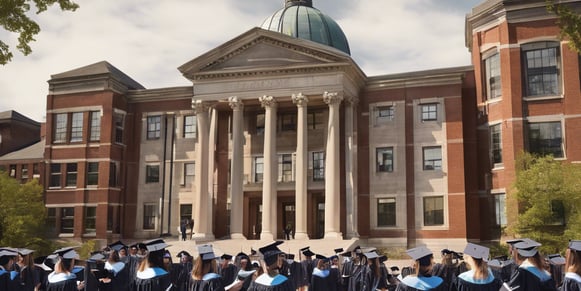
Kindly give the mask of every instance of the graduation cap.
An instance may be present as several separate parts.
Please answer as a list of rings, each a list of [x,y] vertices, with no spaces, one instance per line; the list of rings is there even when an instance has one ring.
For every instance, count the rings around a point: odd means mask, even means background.
[[[0,265],[6,265],[8,262],[9,264],[10,259],[18,255],[18,254],[19,253],[8,250],[0,250]]]
[[[105,260],[105,256],[101,253],[99,252],[95,252],[97,253],[93,253],[89,259],[87,260],[91,262],[96,262]]]
[[[360,246],[356,246],[353,250],[352,252],[355,252],[357,254],[362,254],[361,248]]]
[[[576,251],[581,251],[581,241],[579,240],[573,240],[569,242],[569,249]]]
[[[264,260],[268,266],[270,266],[275,263],[277,262],[278,258],[279,255],[283,253],[277,246],[283,243],[283,241],[276,241],[272,243],[261,248],[259,248],[259,251],[263,254]]]
[[[475,244],[471,243],[468,243],[464,250],[464,254],[466,254],[476,259],[481,259],[486,262],[488,261],[489,253],[489,248]]]
[[[166,247],[170,246],[162,239],[154,239],[147,241],[143,242],[147,251],[152,252],[163,251]]]
[[[564,257],[563,257],[559,254],[552,254],[547,256],[549,262],[553,265],[565,265],[566,261]]]
[[[237,275],[237,278],[242,281],[248,277],[256,272],[256,270],[244,271],[246,270],[240,270]]]
[[[413,260],[418,261],[421,266],[428,266],[430,263],[433,256],[433,252],[424,246],[414,248],[410,249],[409,248],[406,252]]]
[[[198,252],[200,257],[203,261],[212,260],[216,258],[213,249],[211,245],[201,245],[199,246],[198,247]]]
[[[441,252],[442,255],[452,254],[453,252],[453,251],[446,248],[444,249],[442,249]]]
[[[231,260],[233,256],[228,254],[223,254],[221,257],[221,259],[226,260]]]
[[[338,254],[343,252],[345,250],[342,248],[337,248],[335,249],[334,250],[335,254]]]
[[[183,250],[179,252],[176,256],[177,257],[191,257],[191,256],[187,251]]]
[[[53,254],[54,254],[63,259],[78,259],[79,257],[78,253],[75,251],[75,247],[65,247],[54,251]]]
[[[128,247],[120,241],[118,241],[109,245],[110,250],[111,249],[119,252],[122,249],[124,249]]]
[[[368,252],[364,253],[365,257],[367,257],[369,259],[374,259],[379,258],[379,256],[376,252],[372,251],[374,252]]]
[[[339,258],[338,255],[332,255],[334,256],[330,256],[329,259],[332,261]]]
[[[515,244],[523,241],[523,239],[522,239],[518,238],[520,239],[515,239],[507,240],[506,243],[512,246],[513,245]]]
[[[318,254],[316,254],[316,258],[323,261],[324,262],[328,262],[329,260],[330,259],[322,255]]]
[[[23,256],[30,255],[28,254],[34,253],[34,250],[32,250],[24,248],[19,248],[18,250],[18,254],[22,255]]]
[[[351,251],[346,251],[340,254],[340,255],[344,257],[351,257],[352,255]]]
[[[393,266],[389,269],[393,272],[399,272],[400,270],[398,266]]]
[[[171,258],[171,252],[170,254],[169,250],[165,250],[163,258]]]
[[[382,263],[388,260],[388,257],[385,255],[383,255],[379,257],[380,264],[381,263]]]
[[[524,257],[531,257],[538,253],[538,247],[542,246],[541,245],[541,244],[533,240],[526,238],[521,241],[514,244],[514,246],[517,250],[520,255]]]
[[[300,249],[301,252],[304,256],[309,257],[315,256],[315,253],[312,252],[309,248],[310,247],[307,247]]]
[[[290,260],[294,260],[295,256],[294,254],[287,254],[287,259]]]

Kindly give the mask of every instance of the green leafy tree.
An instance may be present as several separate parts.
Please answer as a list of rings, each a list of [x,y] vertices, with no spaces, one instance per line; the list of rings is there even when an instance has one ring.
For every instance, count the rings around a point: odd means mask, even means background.
[[[52,247],[51,243],[44,238],[46,218],[46,210],[43,199],[43,189],[36,180],[31,181],[25,184],[20,184],[17,180],[10,177],[5,172],[0,172],[0,246],[23,247],[34,249],[40,252],[48,252]]]
[[[547,253],[552,253],[564,250],[569,239],[578,238],[581,233],[581,212],[579,208],[581,200],[581,165],[556,160],[551,156],[536,156],[524,152],[517,160],[516,178],[513,191],[517,198],[519,209],[516,223],[509,227],[508,233],[524,237],[529,237],[542,243],[542,250]]]
[[[557,23],[560,29],[560,35],[561,39],[565,39],[569,40],[569,44],[570,48],[581,54],[581,15],[575,11],[565,4],[555,3],[559,1],[551,0],[546,0],[547,6],[548,11],[557,15],[558,19]]]
[[[30,10],[32,5],[36,6],[36,14],[39,14],[47,10],[48,7],[58,2],[62,11],[75,11],[79,6],[75,3],[69,0],[18,0],[2,0],[0,4],[0,24],[5,30],[18,34],[18,43],[16,48],[25,55],[31,54],[32,50],[29,44],[40,31],[40,26],[28,16]],[[11,61],[13,54],[8,44],[0,39],[0,64],[4,65]]]

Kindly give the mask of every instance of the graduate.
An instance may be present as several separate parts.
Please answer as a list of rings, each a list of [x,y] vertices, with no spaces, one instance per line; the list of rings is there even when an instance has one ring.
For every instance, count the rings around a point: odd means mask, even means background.
[[[100,279],[101,284],[100,289],[107,290],[123,291],[129,289],[130,276],[129,271],[129,267],[121,259],[120,255],[120,251],[124,249],[125,245],[120,242],[116,242],[116,243],[109,245],[109,250],[110,249],[107,260],[104,264],[104,269],[108,273],[106,277]]]
[[[311,281],[312,273],[315,266],[312,258],[316,254],[312,252],[309,247],[305,247],[300,250],[300,254],[304,255],[304,259],[300,261],[301,267],[302,268],[301,273],[301,277],[299,281],[299,285],[297,287],[301,290],[307,290]]]
[[[217,273],[216,258],[211,245],[202,245],[197,247],[199,255],[195,262],[192,273],[191,291],[225,291],[220,275]],[[239,290],[235,288],[234,288],[231,290]]]
[[[365,278],[365,274],[367,270],[367,260],[363,252],[358,245],[352,252],[353,260],[350,267],[349,266],[350,271],[348,285],[348,290],[363,290],[363,285]]]
[[[563,282],[559,290],[562,291],[581,291],[581,241],[576,240],[571,242],[570,240],[566,255],[565,274]]]
[[[20,271],[19,274],[19,285],[17,290],[28,291],[32,291],[36,290],[41,287],[42,274],[42,270],[34,264],[34,260],[33,255],[34,251],[27,249],[18,249],[18,260],[17,265]]]
[[[235,259],[234,264],[239,270],[250,271],[253,269],[251,263],[250,257],[245,253],[243,252],[241,252],[237,254]]]
[[[19,275],[17,271],[12,270],[14,263],[14,259],[19,253],[12,251],[8,249],[0,250],[0,290],[15,290],[19,284],[18,279],[18,275]]]
[[[282,266],[280,269],[280,273],[288,278],[288,280],[292,281],[294,286],[298,286],[300,281],[302,277],[302,266],[300,262],[295,261],[295,255],[293,254],[287,254]]]
[[[317,262],[316,266],[313,270],[312,276],[309,288],[309,290],[316,291],[324,291],[329,290],[336,291],[336,286],[335,282],[332,282],[330,277],[329,262],[329,258],[322,255],[316,254]]]
[[[176,287],[177,291],[187,291],[190,289],[191,277],[191,273],[193,269],[193,257],[186,251],[181,251],[177,254],[177,258],[179,258],[179,263],[174,264],[172,268],[172,276],[175,276],[176,280]]]
[[[233,256],[228,254],[224,254],[220,257],[221,261],[219,269],[219,272],[221,276],[223,284],[223,286],[227,286],[231,284],[236,280],[238,272],[238,268],[235,265],[231,264],[231,263]]]
[[[364,254],[367,259],[368,265],[367,269],[366,274],[365,290],[380,290],[384,291],[388,289],[387,276],[387,271],[382,272],[380,265],[380,256],[374,251],[372,252],[368,252]]]
[[[452,285],[452,290],[463,291],[495,291],[499,290],[501,286],[501,282],[499,279],[495,278],[492,272],[488,267],[487,263],[489,255],[489,248],[471,243],[468,243],[464,251],[465,260],[470,267],[470,270],[460,274],[456,280]]]
[[[513,274],[508,284],[511,290],[518,291],[557,290],[556,285],[549,272],[545,270],[538,248],[541,244],[530,239],[524,239],[520,242],[516,243],[512,246],[516,249],[516,261],[521,262],[520,264]]]
[[[457,252],[447,249],[443,249],[441,252],[441,256],[442,258],[441,263],[437,263],[433,266],[432,271],[432,276],[437,276],[443,279],[444,283],[447,287],[451,286],[453,282],[455,282],[456,278],[459,274],[459,265],[458,260],[459,256]]]
[[[288,280],[288,278],[280,274],[279,273],[279,269],[282,265],[282,260],[284,260],[284,254],[277,246],[283,243],[283,241],[277,241],[259,249],[263,256],[262,266],[264,273],[256,278],[256,280],[251,283],[248,290],[253,291],[294,291],[296,288],[292,281]]]
[[[396,291],[421,290],[435,290],[439,291],[443,290],[447,290],[443,283],[443,279],[436,276],[432,276],[433,258],[433,253],[423,245],[406,251],[409,256],[415,261],[414,264],[415,274],[407,276],[401,280],[396,289]]]
[[[147,249],[148,253],[139,266],[136,275],[134,290],[137,291],[166,291],[171,285],[171,281],[170,274],[164,269],[163,258],[165,252],[165,248],[168,246],[162,239],[155,239],[143,243]]]
[[[549,264],[549,271],[551,275],[551,276],[555,282],[556,286],[561,286],[564,278],[565,270],[566,258],[562,256],[559,254],[550,254],[552,255],[548,255],[546,259]]]
[[[47,291],[65,291],[84,290],[84,282],[78,276],[80,272],[75,272],[80,269],[78,267],[75,271],[75,260],[78,259],[78,254],[73,247],[67,247],[54,251],[55,258],[54,271],[47,276]],[[78,285],[76,281],[80,281]]]
[[[346,251],[340,254],[343,259],[342,263],[341,261],[340,274],[340,279],[341,290],[348,290],[350,278],[353,268],[354,263],[352,259],[351,260],[352,252],[353,251]]]
[[[330,257],[329,256],[330,264],[329,268],[330,274],[330,280],[334,285],[333,289],[340,291],[342,291],[341,278],[341,271],[340,269],[341,267],[339,263],[339,257],[337,254]],[[343,249],[341,249],[342,253]]]

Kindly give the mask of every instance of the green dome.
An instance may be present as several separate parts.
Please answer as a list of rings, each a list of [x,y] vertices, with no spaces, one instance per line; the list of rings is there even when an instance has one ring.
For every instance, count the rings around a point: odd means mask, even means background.
[[[349,45],[346,37],[342,30],[334,20],[317,9],[312,7],[312,0],[286,0],[285,7],[279,10],[265,20],[261,26],[264,29],[274,31],[291,36],[312,41],[329,46],[333,47],[350,55]]]

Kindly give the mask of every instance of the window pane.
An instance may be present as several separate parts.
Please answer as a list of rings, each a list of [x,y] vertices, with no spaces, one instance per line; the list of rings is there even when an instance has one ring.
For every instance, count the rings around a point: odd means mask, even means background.
[[[61,164],[51,164],[50,167],[50,174],[51,172],[50,181],[50,187],[60,187],[61,185]]]
[[[93,186],[98,185],[99,164],[98,162],[97,162],[91,162],[87,163],[87,185],[91,185]]]
[[[485,66],[487,93],[487,98],[492,99],[497,98],[501,96],[501,83],[499,54],[496,53],[485,60]]]
[[[115,121],[115,142],[118,143],[123,143],[124,122],[124,115],[118,113],[114,115]]]
[[[74,231],[74,207],[64,207],[66,208],[61,208],[61,226],[60,233],[73,233]]]
[[[196,137],[197,129],[197,120],[196,116],[185,116],[184,119],[184,124],[183,137],[186,138],[194,138]]]
[[[265,114],[260,113],[262,114],[256,114],[256,133],[258,134],[262,134],[264,133],[265,123]]]
[[[559,158],[563,157],[562,137],[561,124],[560,122],[547,122],[545,123],[529,123],[528,146],[529,152],[537,154],[546,155],[552,154],[554,157]]]
[[[96,207],[86,207],[85,210],[85,217],[84,224],[85,232],[87,233],[91,233],[96,231]]]
[[[263,164],[263,157],[255,157],[254,163],[255,173],[255,177],[254,181],[257,183],[262,182],[263,180],[264,165]]]
[[[559,43],[555,42],[537,42],[539,43],[534,43],[523,45],[523,49],[525,72],[526,76],[525,80],[526,84],[527,96],[547,96],[560,94],[559,83],[559,70]]]
[[[161,116],[148,116],[147,119],[147,139],[158,139],[160,138],[161,128]]]
[[[65,166],[67,167],[66,184],[67,187],[76,187],[77,179],[77,164],[75,163],[69,163]]]
[[[54,121],[53,119],[54,125],[53,131],[54,133],[53,142],[56,143],[62,143],[66,141],[67,119],[67,114],[65,113],[60,113],[62,114],[58,114],[54,115]]]
[[[146,183],[158,183],[159,181],[159,165],[147,165],[146,168]]]
[[[191,185],[194,181],[195,173],[195,163],[184,163],[183,175],[182,184],[183,185],[187,187]]]
[[[444,225],[444,198],[440,196],[441,197],[426,197],[423,199],[424,207],[424,225],[427,226]]]
[[[278,180],[282,182],[288,182],[293,181],[292,170],[292,155],[290,154],[283,154],[279,156],[279,171],[280,175]]]
[[[502,193],[504,194],[500,194],[494,195],[495,203],[496,221],[496,225],[499,226],[506,226],[507,222],[506,209],[505,207],[506,203],[506,194]]]
[[[181,204],[180,207],[180,221],[190,221],[192,218],[192,204]]]
[[[148,230],[155,229],[156,208],[156,204],[145,204],[143,208],[143,229]]]
[[[493,165],[502,163],[502,146],[501,131],[500,124],[498,124],[490,127],[490,147],[491,151],[490,154],[492,162]]]
[[[309,129],[322,129],[325,127],[324,116],[324,112],[320,111],[309,111],[308,114],[308,119],[307,121],[308,125],[307,125]]]
[[[99,141],[100,139],[101,116],[101,115],[100,111],[92,111],[90,114],[91,121],[90,130],[90,141]]]
[[[82,112],[76,112],[72,114],[71,134],[70,141],[73,142],[78,142],[82,141],[83,137],[83,117],[84,113]]]
[[[378,199],[377,208],[377,225],[381,227],[384,226],[396,226],[396,202],[395,198],[382,198]]]
[[[280,115],[280,130],[283,131],[292,131],[296,130],[296,114],[294,113],[285,113]]]
[[[376,166],[376,171],[379,172],[392,172],[393,170],[393,150],[392,146],[387,148],[377,148],[376,151],[376,157],[377,161]]]
[[[118,168],[116,163],[114,162],[110,162],[109,182],[109,186],[111,187],[115,187],[119,185],[118,180],[119,182],[118,175]]]
[[[422,105],[421,106],[421,113],[422,121],[436,121],[437,119],[437,104],[424,104]]]
[[[313,152],[313,181],[324,181],[325,175],[325,157],[324,152]]]
[[[442,164],[442,158],[441,147],[437,146],[439,147],[427,147],[423,148],[423,169],[426,170],[441,170]]]

